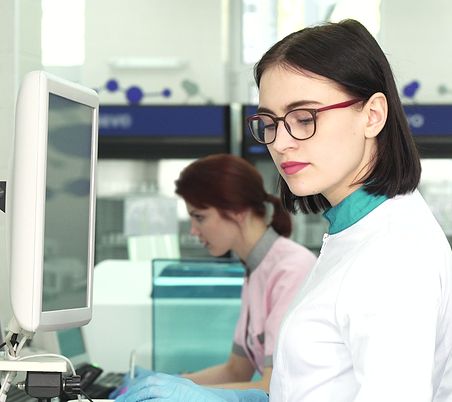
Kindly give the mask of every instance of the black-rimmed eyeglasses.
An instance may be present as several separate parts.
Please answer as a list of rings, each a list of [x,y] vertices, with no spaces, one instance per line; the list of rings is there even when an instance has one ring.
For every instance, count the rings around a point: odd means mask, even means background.
[[[363,100],[361,99],[353,99],[348,101],[342,102],[316,109],[308,108],[299,108],[291,110],[281,117],[277,117],[267,113],[260,113],[249,116],[247,120],[249,128],[254,138],[260,143],[269,145],[275,141],[277,132],[278,122],[282,121],[287,131],[294,139],[301,140],[306,140],[312,137],[316,131],[316,117],[318,113],[329,110],[348,107]]]

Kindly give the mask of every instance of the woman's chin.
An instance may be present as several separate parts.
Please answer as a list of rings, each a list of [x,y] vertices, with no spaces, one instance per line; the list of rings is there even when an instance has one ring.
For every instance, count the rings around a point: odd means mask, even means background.
[[[210,247],[206,247],[209,253],[212,257],[221,257],[223,256],[228,252],[223,250],[214,249]]]
[[[319,192],[305,187],[300,187],[300,185],[292,185],[292,186],[288,183],[289,190],[296,196],[299,197],[305,197],[307,196],[319,194]]]

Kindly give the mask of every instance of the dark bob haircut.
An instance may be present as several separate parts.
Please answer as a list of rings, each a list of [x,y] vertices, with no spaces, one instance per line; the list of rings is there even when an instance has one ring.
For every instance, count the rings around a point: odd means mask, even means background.
[[[386,96],[388,104],[388,114],[386,123],[377,137],[377,153],[371,170],[361,182],[368,193],[391,197],[413,191],[419,183],[421,171],[420,159],[403,110],[389,62],[377,42],[364,26],[357,21],[348,19],[337,23],[330,23],[308,28],[292,33],[271,47],[255,66],[254,73],[258,88],[263,74],[269,68],[278,66],[295,71],[306,70],[332,80],[352,97],[367,100],[375,93],[380,92]],[[327,199],[321,194],[300,197],[292,194],[284,180],[280,177],[281,198],[286,208],[291,212],[317,213],[331,206]]]

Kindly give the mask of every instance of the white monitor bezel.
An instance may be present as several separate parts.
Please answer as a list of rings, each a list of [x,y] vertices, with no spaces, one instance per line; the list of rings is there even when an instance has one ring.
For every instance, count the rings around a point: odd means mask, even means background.
[[[27,74],[24,78],[18,95],[16,109],[16,122],[14,144],[14,155],[12,165],[11,195],[8,199],[10,238],[10,292],[13,314],[21,328],[33,332],[40,330],[49,331],[84,325],[90,321],[92,314],[92,273],[94,265],[95,185],[95,175],[97,159],[97,141],[99,101],[97,93],[92,90],[42,71],[34,71]],[[93,118],[91,142],[90,192],[87,279],[87,307],[43,312],[42,306],[45,207],[49,94],[54,94],[87,106],[93,109]]]

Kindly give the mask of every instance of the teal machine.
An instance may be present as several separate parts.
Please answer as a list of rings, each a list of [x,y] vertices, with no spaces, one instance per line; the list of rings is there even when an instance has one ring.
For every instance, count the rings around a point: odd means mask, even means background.
[[[237,260],[221,259],[189,259],[183,260],[157,259],[153,261],[152,290],[152,370],[175,374],[194,371],[225,362],[231,351],[235,326],[239,316],[241,292],[245,270],[242,264]]]

